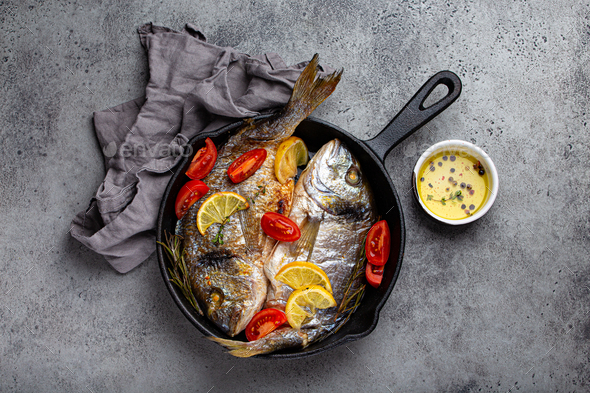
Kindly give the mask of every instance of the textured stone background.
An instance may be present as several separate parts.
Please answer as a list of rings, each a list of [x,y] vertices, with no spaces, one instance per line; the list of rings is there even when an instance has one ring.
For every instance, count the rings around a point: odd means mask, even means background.
[[[590,7],[586,2],[562,0],[477,2],[473,1],[255,1],[81,1],[61,2],[18,0],[0,2],[0,133],[1,137],[0,214],[0,391],[200,391],[264,391],[272,392],[329,391],[590,391],[590,275],[589,256],[590,138],[587,125],[590,94]],[[235,47],[248,53],[279,52],[289,64],[302,61],[319,52],[324,63],[345,68],[345,77],[334,95],[314,114],[364,138],[373,137],[432,74],[446,68],[458,73],[463,82],[463,95],[448,110],[395,149],[385,161],[403,202],[408,238],[402,272],[375,331],[364,339],[302,361],[238,360],[226,354],[216,344],[206,341],[180,313],[165,289],[154,256],[127,275],[116,274],[103,259],[68,236],[71,218],[86,206],[104,176],[101,153],[91,123],[92,113],[140,96],[148,78],[146,59],[135,29],[149,21],[179,30],[188,21],[199,26],[210,42]],[[492,210],[474,226],[452,229],[428,222],[414,204],[410,192],[410,171],[424,148],[449,137],[470,140],[485,149],[497,164],[501,181],[500,192]]]

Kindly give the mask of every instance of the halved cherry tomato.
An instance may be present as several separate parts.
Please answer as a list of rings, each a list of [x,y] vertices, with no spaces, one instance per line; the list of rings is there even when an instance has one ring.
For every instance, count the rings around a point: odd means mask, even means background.
[[[287,318],[285,313],[279,310],[271,308],[267,308],[260,311],[254,316],[245,329],[246,336],[249,341],[253,341],[263,337],[270,333],[287,321]]]
[[[384,271],[384,266],[377,266],[370,264],[372,263],[367,263],[366,268],[366,276],[368,283],[372,286],[376,288],[378,288],[382,280]]]
[[[267,212],[262,217],[261,222],[261,226],[263,230],[267,235],[276,240],[288,242],[291,242],[299,239],[301,235],[300,229],[295,222],[281,214],[273,212]]]
[[[184,185],[180,190],[177,196],[175,204],[175,211],[178,219],[181,219],[191,206],[199,199],[209,191],[209,187],[205,183],[200,180],[191,180]]]
[[[206,138],[205,142],[206,146],[198,150],[191,163],[186,173],[187,176],[192,179],[203,179],[210,173],[214,166],[217,158],[217,150],[215,145],[210,138]]]
[[[234,183],[240,183],[252,175],[261,167],[267,156],[267,151],[264,149],[254,149],[243,154],[234,161],[229,167],[227,171],[230,180]]]
[[[388,225],[385,220],[381,220],[372,226],[368,233],[365,246],[366,255],[369,262],[376,266],[382,266],[387,262],[390,252],[390,233]]]

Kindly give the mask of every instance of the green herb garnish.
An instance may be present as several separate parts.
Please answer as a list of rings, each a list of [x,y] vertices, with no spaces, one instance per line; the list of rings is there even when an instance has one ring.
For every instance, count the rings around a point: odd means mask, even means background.
[[[259,191],[256,192],[252,198],[245,198],[248,200],[253,204],[255,204],[254,198],[257,198],[260,194],[265,195],[266,191],[266,186],[262,186],[258,185]]]
[[[204,315],[202,310],[200,308],[193,293],[188,273],[188,269],[185,261],[186,253],[182,245],[182,237],[177,235],[172,235],[165,231],[166,243],[158,242],[164,249],[167,253],[168,259],[173,268],[167,268],[170,275],[170,281],[180,288],[184,296],[200,315]]]
[[[226,216],[225,220],[222,222],[214,239],[213,240],[213,244],[220,245],[224,245],[223,236],[222,230],[223,231],[225,225],[230,221],[230,217],[228,216]]]
[[[427,201],[433,200],[431,201],[441,202],[442,205],[446,206],[447,202],[450,201],[456,202],[455,199],[461,201],[463,200],[462,191],[460,190],[456,190],[458,191],[451,192],[448,197],[443,197],[439,200],[433,198],[433,195],[427,195]]]

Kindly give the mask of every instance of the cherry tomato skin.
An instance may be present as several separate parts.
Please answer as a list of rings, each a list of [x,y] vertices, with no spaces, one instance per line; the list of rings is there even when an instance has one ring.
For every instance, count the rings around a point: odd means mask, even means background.
[[[375,288],[378,288],[382,280],[384,271],[384,266],[377,266],[370,264],[372,263],[367,263],[366,268],[366,277],[369,284]]]
[[[230,180],[234,183],[239,183],[245,180],[255,173],[262,165],[266,158],[268,152],[264,149],[254,149],[243,154],[234,161],[229,167],[227,171]]]
[[[295,222],[281,214],[273,212],[266,212],[261,219],[261,226],[264,232],[273,239],[286,242],[292,242],[298,240],[301,235],[300,229]]]
[[[180,190],[177,196],[175,204],[175,210],[177,218],[181,219],[191,206],[199,199],[209,191],[209,187],[205,183],[200,180],[191,180],[184,185]]]
[[[186,173],[187,176],[192,179],[202,179],[206,177],[211,171],[216,163],[217,157],[217,150],[215,145],[210,138],[206,138],[205,142],[206,146],[198,150],[193,159]]]
[[[365,246],[366,255],[369,262],[376,266],[383,266],[388,260],[390,252],[390,231],[387,223],[385,220],[381,220],[372,226],[368,233]]]
[[[275,330],[287,321],[287,318],[285,313],[279,310],[271,308],[260,310],[255,316],[254,316],[245,329],[246,337],[249,341],[253,341],[263,337]]]

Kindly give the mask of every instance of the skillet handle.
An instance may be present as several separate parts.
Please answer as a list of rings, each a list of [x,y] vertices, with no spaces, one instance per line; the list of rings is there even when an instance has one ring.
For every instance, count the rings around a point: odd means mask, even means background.
[[[415,131],[423,126],[443,111],[455,101],[460,95],[462,86],[459,77],[451,71],[441,71],[436,74],[426,82],[406,105],[383,130],[375,137],[369,140],[364,141],[383,163],[388,153],[396,146]],[[426,99],[438,85],[443,84],[448,87],[448,92],[446,96],[426,109],[423,105]]]

